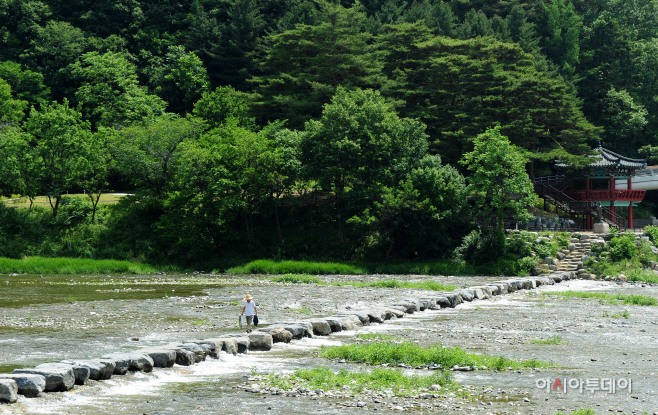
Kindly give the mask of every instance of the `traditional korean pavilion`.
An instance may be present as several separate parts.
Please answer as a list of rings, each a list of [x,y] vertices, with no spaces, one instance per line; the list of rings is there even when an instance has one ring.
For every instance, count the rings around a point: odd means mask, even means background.
[[[623,156],[604,148],[600,144],[591,156],[592,162],[589,166],[575,171],[567,171],[571,166],[556,160],[556,169],[565,171],[564,175],[554,177],[553,181],[540,179],[535,181],[535,187],[542,198],[547,198],[574,217],[579,216],[585,218],[582,226],[586,229],[592,229],[600,203],[605,221],[619,228],[625,227],[633,229],[633,205],[642,201],[645,195],[646,190],[633,190],[631,180],[637,170],[645,169],[647,165],[646,159],[634,159]],[[628,209],[628,221],[616,214],[618,208]],[[626,189],[616,189],[619,185],[619,180],[624,182]]]

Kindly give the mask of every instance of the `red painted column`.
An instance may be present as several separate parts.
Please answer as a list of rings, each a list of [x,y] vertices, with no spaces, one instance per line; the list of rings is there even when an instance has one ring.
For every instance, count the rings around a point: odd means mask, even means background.
[[[629,212],[628,225],[631,230],[633,229],[633,224],[632,209],[632,205],[633,201],[629,202]],[[628,178],[628,189],[629,191],[632,190],[632,179],[630,178]]]
[[[614,198],[614,193],[616,184],[614,176],[611,178],[610,185],[610,189],[613,196],[610,206],[610,208],[614,215],[615,212],[616,214],[616,208],[614,202],[615,196]]]

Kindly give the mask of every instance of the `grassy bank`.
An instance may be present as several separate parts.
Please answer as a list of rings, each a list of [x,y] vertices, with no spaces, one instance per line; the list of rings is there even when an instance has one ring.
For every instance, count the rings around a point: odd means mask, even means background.
[[[544,293],[544,295],[550,295],[561,296],[571,298],[571,297],[580,298],[592,298],[606,301],[611,304],[639,305],[642,306],[658,306],[658,301],[656,298],[652,297],[636,295],[625,295],[619,294],[613,295],[605,293],[595,292],[586,292],[566,291],[564,292],[554,292]]]
[[[457,347],[453,348],[445,348],[440,345],[433,346],[426,348],[407,342],[398,343],[388,342],[380,342],[368,344],[355,344],[331,347],[323,347],[320,352],[320,356],[331,359],[336,358],[373,364],[406,364],[412,366],[418,366],[434,364],[447,368],[451,368],[455,366],[476,366],[480,368],[484,366],[489,369],[504,370],[510,368],[514,369],[533,368],[543,368],[556,366],[552,364],[533,359],[525,361],[515,361],[501,356],[481,355],[467,352],[463,349]]]
[[[257,260],[247,263],[246,265],[231,268],[225,271],[230,274],[289,274],[287,273],[298,274],[364,274],[368,271],[353,265],[330,262],[291,261]]]
[[[244,265],[227,269],[225,273],[234,274],[284,274],[293,273],[318,275],[335,274],[353,275],[366,274],[395,274],[400,275],[404,274],[423,275],[473,275],[486,274],[486,270],[479,269],[469,264],[446,261],[441,261],[418,263],[413,262],[407,263],[366,263],[352,264],[329,262],[296,261],[290,260],[284,261],[262,260],[255,260]]]
[[[651,270],[647,269],[647,266],[638,256],[631,259],[625,259],[618,262],[606,263],[602,263],[598,265],[597,275],[601,277],[609,276],[614,277],[621,274],[626,275],[629,281],[634,281],[652,283],[658,283],[658,276]],[[646,258],[644,262],[649,261]]]
[[[443,388],[448,387],[453,390],[457,385],[449,372],[435,372],[430,375],[408,375],[399,370],[391,369],[381,369],[377,368],[370,371],[361,371],[351,372],[344,369],[336,372],[325,366],[311,369],[300,369],[288,375],[269,375],[268,380],[268,386],[274,386],[286,391],[302,387],[314,390],[316,389],[349,391],[349,393],[359,393],[366,389],[377,391],[392,389],[395,395],[402,394],[407,394],[416,390],[429,388],[433,385],[439,385]]]
[[[413,282],[394,280],[391,279],[367,282],[336,282],[328,283],[320,279],[319,277],[306,274],[285,274],[269,278],[274,282],[290,283],[297,284],[297,283],[342,286],[352,286],[360,288],[374,287],[383,288],[398,288],[417,289],[435,291],[450,291],[459,287],[439,283],[434,281],[427,281]]]
[[[101,260],[82,258],[66,258],[58,257],[54,258],[36,257],[31,257],[23,259],[0,258],[0,273],[53,274],[91,274],[106,273],[151,274],[159,271],[159,269],[147,264],[143,264],[117,260]]]

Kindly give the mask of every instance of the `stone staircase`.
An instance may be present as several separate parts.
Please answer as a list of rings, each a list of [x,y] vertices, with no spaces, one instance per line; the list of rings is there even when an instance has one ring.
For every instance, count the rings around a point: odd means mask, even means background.
[[[557,271],[570,271],[577,272],[582,278],[586,272],[583,267],[583,263],[589,255],[593,244],[605,244],[605,242],[599,235],[591,233],[581,233],[578,238],[570,238],[568,249],[561,249],[557,256],[559,261],[556,268]]]

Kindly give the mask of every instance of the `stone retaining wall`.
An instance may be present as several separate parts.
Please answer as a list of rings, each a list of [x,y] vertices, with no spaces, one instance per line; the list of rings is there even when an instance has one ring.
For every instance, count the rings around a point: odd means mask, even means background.
[[[0,374],[0,402],[15,403],[19,394],[29,398],[41,396],[45,392],[67,391],[90,380],[102,381],[116,375],[124,375],[130,371],[150,372],[157,368],[171,367],[175,364],[186,366],[205,360],[207,356],[216,357],[221,351],[233,354],[244,353],[250,350],[267,351],[277,342],[289,343],[293,339],[300,339],[304,337],[325,336],[338,331],[351,330],[366,325],[383,323],[387,319],[402,317],[406,314],[444,308],[453,308],[462,303],[510,293],[524,289],[532,289],[542,285],[550,285],[577,277],[574,272],[558,272],[540,276],[508,279],[478,286],[446,292],[436,292],[419,299],[404,300],[359,311],[352,311],[332,316],[305,320],[279,322],[254,332],[229,334],[219,338],[190,341],[140,349],[129,352],[107,354],[97,359],[85,360],[65,360],[58,363],[46,363],[31,369],[15,369],[12,374]]]

